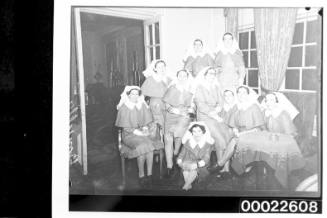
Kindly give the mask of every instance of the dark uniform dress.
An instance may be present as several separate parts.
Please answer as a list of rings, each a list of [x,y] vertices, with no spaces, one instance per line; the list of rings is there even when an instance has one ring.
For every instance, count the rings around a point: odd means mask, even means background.
[[[241,173],[245,170],[246,166],[252,162],[259,161],[265,161],[271,168],[275,170],[275,176],[282,186],[287,187],[288,176],[292,170],[299,169],[304,166],[305,162],[294,138],[288,133],[294,133],[294,132],[289,115],[283,112],[276,118],[271,117],[265,118],[257,105],[254,104],[244,111],[240,110],[233,115],[230,120],[230,125],[244,130],[248,130],[255,127],[259,127],[265,125],[267,126],[269,131],[261,131],[246,133],[238,138],[236,149],[232,163],[234,170]]]
[[[224,122],[224,123],[228,124],[229,121],[233,113],[234,114],[237,110],[237,106],[235,103],[235,105],[227,110],[223,107],[222,110],[219,115],[223,118]]]
[[[160,138],[157,133],[156,125],[153,121],[152,115],[149,109],[144,102],[139,110],[136,106],[132,109],[128,107],[124,104],[119,108],[115,125],[122,128],[122,141],[125,146],[123,146],[121,152],[125,154],[129,158],[134,158],[152,151],[154,150],[163,148],[163,144],[160,140]],[[142,127],[149,127],[150,136],[138,136],[133,133],[136,128],[142,131]]]
[[[165,126],[165,133],[169,133],[168,132],[172,133],[174,137],[182,137],[186,131],[188,126],[190,122],[191,121],[189,116],[186,116],[178,114],[174,114],[170,112],[172,108],[175,108],[187,114],[190,108],[191,108],[192,98],[193,94],[188,91],[184,90],[182,91],[177,88],[176,85],[172,85],[167,91],[163,98],[163,102],[166,104],[165,123],[164,128]]]
[[[214,61],[214,67],[221,67],[221,71],[219,75],[219,80],[223,88],[224,89],[228,87],[232,87],[235,89],[239,86],[239,82],[240,70],[242,67],[244,70],[244,64],[242,52],[240,50],[236,50],[233,54],[228,53],[226,54],[220,51],[217,54]]]
[[[151,76],[149,76],[144,82],[141,87],[142,93],[145,97],[146,96],[150,97],[150,108],[154,118],[154,121],[162,126],[164,125],[165,106],[162,100],[163,97],[168,88],[168,86],[170,82],[169,78],[166,83],[163,81],[157,81]]]
[[[218,86],[208,87],[204,87],[206,85],[202,84],[197,87],[195,95],[195,103],[197,107],[197,121],[203,121],[208,127],[212,137],[214,138],[215,142],[216,149],[223,149],[226,147],[232,136],[230,134],[228,126],[223,122],[219,122],[208,115],[210,112],[215,111],[216,106],[222,106],[223,102],[220,90]]]
[[[267,130],[271,132],[277,133],[281,133],[285,134],[294,135],[296,134],[296,128],[292,121],[291,117],[290,116],[287,111],[282,111],[277,117],[269,116],[265,116],[265,122]]]
[[[200,55],[196,57],[190,56],[188,57],[184,63],[184,69],[185,69],[192,73],[193,77],[196,77],[199,72],[204,68],[209,66],[213,66],[214,60],[213,62],[213,58],[208,54],[206,54],[201,57]]]
[[[212,144],[207,143],[206,141],[202,148],[198,145],[196,145],[193,149],[190,144],[190,140],[188,140],[184,145],[178,157],[178,159],[182,159],[182,162],[197,163],[200,161],[204,161],[205,165],[201,167],[198,167],[197,170],[199,176],[199,180],[202,181],[209,173],[207,169],[208,164],[209,164],[211,152],[212,150]]]

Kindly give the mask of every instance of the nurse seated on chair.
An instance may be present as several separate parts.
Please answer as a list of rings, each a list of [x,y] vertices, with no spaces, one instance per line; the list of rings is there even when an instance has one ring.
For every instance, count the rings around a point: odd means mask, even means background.
[[[268,131],[276,133],[281,133],[290,135],[295,136],[297,135],[296,127],[293,123],[293,119],[299,114],[298,110],[294,107],[292,103],[286,98],[284,94],[277,92],[273,92],[266,95],[262,104],[265,109],[265,125]]]
[[[137,158],[138,169],[139,173],[139,182],[142,188],[149,187],[152,185],[152,175],[153,155],[153,151],[159,149],[163,148],[163,145],[156,133],[156,129],[157,125],[153,122],[153,118],[149,108],[145,101],[140,89],[138,86],[126,86],[121,96],[121,100],[117,106],[118,111],[115,125],[122,128],[122,141],[125,146],[123,146],[121,152],[129,158]],[[145,177],[144,166],[146,162],[147,168],[147,174]]]
[[[184,190],[188,190],[192,188],[192,184],[197,177],[198,177],[200,181],[203,181],[208,174],[207,167],[210,160],[210,155],[212,150],[212,146],[215,140],[211,136],[209,130],[203,122],[192,122],[189,126],[187,131],[183,137],[183,146],[181,151],[177,159],[177,163],[182,169],[185,183],[183,187]]]
[[[235,146],[241,141],[248,138],[247,134],[254,132],[261,131],[264,127],[264,118],[257,99],[258,95],[250,88],[246,86],[241,86],[237,88],[237,96],[238,102],[236,111],[231,114],[227,123],[233,130],[234,137],[229,143],[224,153],[222,158],[218,161],[218,165],[221,169],[229,160],[233,155],[235,150]],[[260,141],[257,141],[257,139],[253,138],[253,144],[260,144]]]
[[[225,124],[223,118],[219,116],[223,106],[223,102],[222,91],[219,83],[217,79],[217,74],[216,70],[212,67],[207,67],[200,71],[196,79],[196,88],[194,100],[197,108],[197,121],[203,121],[209,129],[211,134],[215,141],[214,145],[217,158],[217,161],[221,159],[223,152],[226,147],[232,136],[232,135],[229,131],[229,127]],[[218,166],[217,162],[208,168],[209,171],[214,172],[218,170]]]

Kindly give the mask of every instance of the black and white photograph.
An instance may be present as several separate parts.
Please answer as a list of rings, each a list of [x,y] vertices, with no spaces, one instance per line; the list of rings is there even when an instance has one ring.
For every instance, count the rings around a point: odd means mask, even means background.
[[[70,211],[91,211],[92,200],[77,202],[85,196],[102,196],[139,197],[143,200],[154,196],[183,197],[210,198],[223,200],[229,197],[249,198],[254,197],[269,198],[268,205],[272,208],[271,198],[304,199],[296,202],[297,212],[314,213],[321,211],[322,181],[322,131],[323,7],[265,7],[173,6],[112,6],[108,5],[74,5],[70,6],[69,29],[68,52],[69,62],[69,81],[64,81],[69,97],[69,121],[64,129],[68,131],[69,140],[61,139],[67,143],[68,167],[68,180],[63,182],[68,190]],[[258,212],[251,201],[244,201],[234,212]],[[320,204],[310,202],[306,199],[319,199]],[[261,212],[266,212],[261,201]],[[287,207],[287,213],[294,207]],[[112,211],[108,208],[102,211]]]

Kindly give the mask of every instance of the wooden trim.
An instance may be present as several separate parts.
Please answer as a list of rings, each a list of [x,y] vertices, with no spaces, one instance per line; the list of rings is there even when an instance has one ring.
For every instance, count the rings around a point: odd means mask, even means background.
[[[82,37],[81,26],[80,13],[80,9],[76,8],[74,9],[75,17],[75,30],[77,54],[78,70],[79,81],[80,107],[81,111],[82,129],[82,155],[83,175],[87,175],[88,170],[87,165],[87,149],[86,128],[86,123],[85,102],[85,87],[84,73],[83,58]]]
[[[88,8],[79,8],[80,10],[80,12],[92,13],[96,14],[112,16],[129,18],[132,19],[139,19],[143,20],[150,19],[156,16],[157,13],[155,12],[148,11],[132,8],[133,9],[121,8],[112,8],[108,7],[102,8],[95,8],[97,7],[91,8],[92,7]]]

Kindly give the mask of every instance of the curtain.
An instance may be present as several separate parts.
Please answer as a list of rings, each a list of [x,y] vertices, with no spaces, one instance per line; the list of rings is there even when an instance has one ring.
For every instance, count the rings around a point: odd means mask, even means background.
[[[226,18],[226,32],[228,32],[232,33],[236,40],[238,39],[238,8],[225,8],[224,11],[224,15]]]
[[[297,12],[297,8],[259,8],[254,10],[254,20],[258,63],[261,86],[265,89],[276,91],[279,89],[285,76],[285,72],[287,67],[295,26]]]

